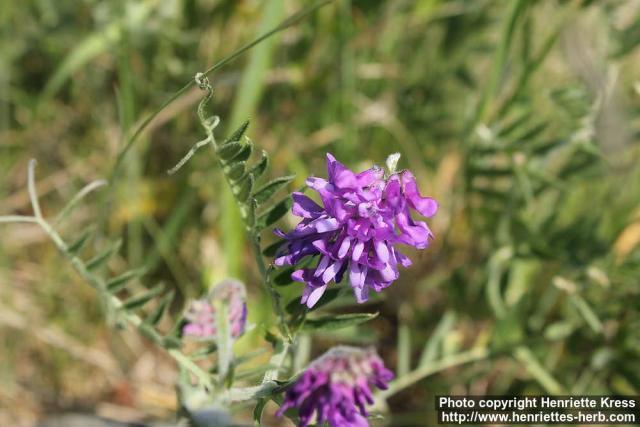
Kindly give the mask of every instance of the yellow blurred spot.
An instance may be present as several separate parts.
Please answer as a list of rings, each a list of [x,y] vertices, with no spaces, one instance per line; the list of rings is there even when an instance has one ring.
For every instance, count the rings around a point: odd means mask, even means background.
[[[614,244],[613,250],[615,254],[618,263],[623,261],[629,253],[635,249],[640,243],[640,220],[636,220],[625,228],[619,236]]]

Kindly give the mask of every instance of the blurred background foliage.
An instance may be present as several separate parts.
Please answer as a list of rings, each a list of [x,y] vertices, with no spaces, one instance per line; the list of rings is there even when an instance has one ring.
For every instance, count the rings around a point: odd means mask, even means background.
[[[433,423],[432,398],[438,394],[640,394],[640,248],[640,82],[635,71],[640,68],[640,3],[635,1],[336,0],[287,30],[269,39],[212,75],[215,113],[221,116],[223,134],[251,116],[250,138],[271,154],[273,176],[297,174],[289,190],[301,187],[307,175],[324,175],[324,153],[331,151],[354,170],[382,162],[391,152],[402,152],[401,166],[413,169],[423,192],[440,200],[441,208],[433,222],[436,240],[427,251],[410,254],[415,262],[385,294],[373,299],[364,309],[382,313],[374,322],[337,333],[302,338],[311,356],[336,343],[374,344],[404,382],[388,400],[391,413],[382,424],[413,426]],[[109,188],[91,196],[60,229],[70,240],[88,226],[94,228],[93,250],[109,239],[123,238],[123,249],[108,265],[113,274],[141,265],[149,270],[138,285],[141,289],[162,281],[177,291],[179,302],[200,295],[212,282],[231,275],[245,280],[251,293],[250,320],[258,326],[237,344],[238,353],[261,345],[269,313],[235,207],[209,153],[201,152],[175,177],[165,173],[202,136],[194,109],[202,94],[194,87],[160,113],[125,157],[121,174],[113,175],[116,158],[131,130],[189,79],[308,3],[293,1],[184,0],[98,1],[11,0],[0,3],[0,214],[30,214],[25,182],[28,158],[40,160],[38,187],[45,212],[55,212],[90,179],[112,178]],[[30,426],[44,414],[82,409],[122,419],[164,418],[174,410],[174,366],[134,333],[110,331],[92,290],[82,284],[37,227],[27,224],[0,229],[0,425]],[[349,293],[325,308],[331,312],[354,311]],[[472,350],[470,362],[430,375],[434,366],[444,366]],[[287,301],[297,299],[302,288],[294,285],[281,288]]]

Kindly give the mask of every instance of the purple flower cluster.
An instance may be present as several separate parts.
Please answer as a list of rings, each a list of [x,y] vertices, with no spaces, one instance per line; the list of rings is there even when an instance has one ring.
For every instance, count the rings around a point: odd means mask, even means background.
[[[393,373],[385,367],[382,360],[373,348],[365,350],[344,346],[333,348],[312,363],[292,387],[286,391],[283,404],[277,413],[279,417],[289,408],[297,408],[300,419],[300,427],[308,426],[315,413],[317,425],[327,422],[332,427],[368,427],[366,406],[373,403],[372,386],[382,389],[386,389],[390,380],[394,377]]]
[[[413,175],[407,170],[392,175],[386,179],[383,169],[375,167],[356,174],[348,169],[331,155],[327,154],[328,180],[311,176],[305,183],[318,193],[323,205],[319,205],[310,198],[299,192],[293,193],[293,214],[303,219],[289,234],[278,229],[274,232],[287,241],[275,261],[276,265],[295,265],[307,256],[319,256],[316,267],[298,269],[291,276],[295,280],[306,284],[301,302],[311,308],[316,304],[332,280],[339,283],[347,272],[356,300],[361,303],[367,300],[370,288],[377,292],[387,287],[399,277],[398,265],[408,267],[412,261],[396,248],[397,244],[409,245],[419,249],[425,249],[433,235],[425,222],[413,220],[410,212],[411,208],[427,218],[437,213],[438,205],[434,199],[420,195]]]
[[[231,330],[231,338],[237,338],[243,334],[245,330],[247,315],[246,296],[246,292],[243,284],[234,280],[225,280],[214,287],[209,296],[201,299],[192,301],[189,305],[184,316],[188,323],[183,328],[183,335],[202,340],[214,340],[217,334],[216,315],[216,301],[226,305],[228,312],[229,323]]]

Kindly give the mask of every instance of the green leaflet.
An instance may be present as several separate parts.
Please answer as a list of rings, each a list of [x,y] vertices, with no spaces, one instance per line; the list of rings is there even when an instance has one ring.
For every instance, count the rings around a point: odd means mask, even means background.
[[[67,247],[67,252],[71,254],[75,254],[79,252],[83,248],[85,244],[92,236],[94,231],[93,226],[84,231],[78,238]]]
[[[209,358],[214,353],[217,351],[217,344],[211,343],[206,346],[198,349],[194,351],[190,354],[191,359],[195,361],[202,360]]]
[[[548,122],[542,122],[532,126],[525,130],[520,134],[514,135],[511,143],[507,146],[507,150],[511,151],[515,151],[522,150],[524,144],[528,144],[534,139],[542,134],[546,130],[548,126]]]
[[[285,308],[285,311],[289,314],[293,316],[300,315],[304,313],[307,309],[306,305],[302,304],[300,301],[300,297],[296,297],[287,304]],[[324,293],[328,292],[330,291],[327,291]]]
[[[246,224],[247,230],[250,231],[255,227],[255,222],[256,220],[255,215],[257,207],[255,200],[251,199],[250,200],[248,206],[247,206],[245,222]]]
[[[238,162],[229,167],[225,168],[225,173],[228,178],[233,181],[238,181],[242,178],[245,173],[246,169],[245,167],[246,163],[244,162]]]
[[[368,321],[378,316],[378,312],[374,313],[356,313],[337,315],[328,315],[313,319],[307,319],[305,323],[303,324],[301,329],[308,332],[317,331],[331,331],[357,325]]]
[[[152,310],[150,314],[146,317],[144,322],[153,326],[157,325],[162,318],[167,309],[170,305],[173,300],[174,296],[174,291],[172,290],[162,298],[157,306]]]
[[[251,121],[247,120],[240,125],[238,129],[231,134],[223,143],[222,146],[224,146],[232,142],[239,142],[246,131]]]
[[[264,398],[260,398],[257,402],[253,412],[254,425],[257,427],[262,426],[261,421],[262,413],[266,405],[269,401],[269,399]]]
[[[177,337],[173,336],[165,336],[162,343],[163,347],[169,349],[175,349],[180,348],[182,344],[181,340]]]
[[[116,293],[125,288],[128,282],[145,274],[146,269],[142,268],[128,271],[122,274],[107,281],[106,284],[107,290],[112,293]]]
[[[155,286],[148,291],[141,294],[133,297],[125,301],[123,305],[124,309],[129,310],[133,310],[141,307],[155,297],[159,295],[163,292],[164,288],[164,284],[161,283]]]
[[[271,257],[275,256],[278,250],[284,243],[283,241],[279,240],[269,245],[269,246],[263,249],[262,254],[267,257]]]
[[[543,155],[565,142],[560,139],[554,139],[550,140],[543,140],[538,142],[534,142],[529,145],[529,150],[532,155]]]
[[[232,165],[229,172],[225,172],[228,177],[230,177],[231,171],[236,165],[236,163],[246,161],[252,153],[253,145],[248,139],[246,143],[240,142],[249,125],[249,121],[247,120],[222,143],[217,148],[217,153],[223,163],[231,163]],[[231,179],[236,179],[243,175],[236,170],[234,173],[238,177]]]
[[[217,153],[220,158],[225,162],[229,161],[239,153],[243,149],[243,145],[238,142],[230,142],[232,143],[225,144],[219,147]]]
[[[102,266],[109,260],[111,256],[118,252],[123,241],[119,240],[110,248],[104,251],[87,261],[85,265],[86,269],[90,271],[98,268]]]
[[[294,282],[290,275],[297,269],[294,267],[290,267],[285,269],[280,272],[272,279],[272,283],[278,286],[286,286]]]
[[[290,207],[291,209],[292,201],[288,195],[286,198],[277,203],[269,209],[264,212],[257,218],[256,225],[257,230],[262,230],[267,227],[273,224],[289,212]]]
[[[290,182],[294,179],[295,175],[290,175],[277,178],[273,180],[266,184],[254,193],[253,197],[254,197],[258,205],[262,204],[269,200],[275,193],[284,187]]]
[[[252,175],[248,175],[245,179],[236,185],[232,185],[232,191],[237,200],[242,203],[246,203],[251,193],[253,187],[254,179]]]
[[[228,160],[232,163],[244,161],[248,160],[251,155],[253,148],[253,144],[249,139],[246,143],[242,144],[240,150]]]
[[[261,158],[249,172],[253,175],[255,180],[258,180],[263,174],[268,166],[269,161],[268,160],[268,156],[265,150],[262,150],[261,154]]]
[[[346,287],[337,287],[330,289],[328,289],[316,304],[312,310],[316,310],[332,302],[342,295],[346,292],[349,292]]]
[[[531,118],[531,113],[529,109],[523,111],[516,114],[514,118],[510,119],[509,121],[505,120],[501,123],[496,133],[501,139],[510,138],[510,135],[515,131],[519,129],[524,125],[528,123]]]

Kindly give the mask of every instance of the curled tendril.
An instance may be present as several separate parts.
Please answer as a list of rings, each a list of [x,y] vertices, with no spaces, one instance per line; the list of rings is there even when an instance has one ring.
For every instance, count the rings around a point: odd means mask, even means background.
[[[211,99],[213,94],[213,89],[208,78],[205,73],[199,72],[194,77],[194,81],[199,88],[207,92],[198,105],[197,111],[198,117],[207,134],[207,138],[196,143],[182,159],[172,168],[167,171],[168,175],[173,175],[183,166],[187,163],[197,150],[211,143],[216,143],[213,134],[213,129],[218,125],[220,120],[218,116],[207,117],[205,109],[207,104]]]
[[[208,122],[205,110],[207,103],[211,100],[213,93],[213,89],[206,74],[199,72],[194,77],[195,82],[201,90],[205,90],[207,93],[203,99],[200,102],[197,109],[197,113],[200,121],[209,134],[210,129],[205,124]]]
[[[205,89],[211,86],[210,85],[208,78],[205,73],[199,72],[195,75],[194,79],[199,88],[204,90]]]

